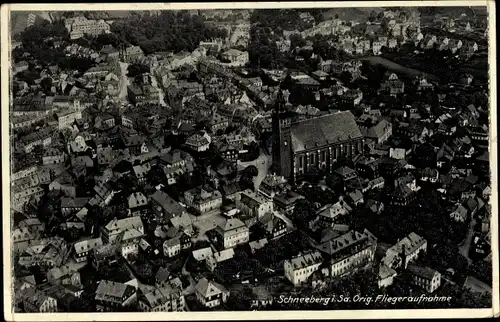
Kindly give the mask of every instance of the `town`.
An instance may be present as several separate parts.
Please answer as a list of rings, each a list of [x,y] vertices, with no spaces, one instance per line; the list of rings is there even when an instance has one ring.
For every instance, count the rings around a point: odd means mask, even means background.
[[[492,306],[491,199],[489,140],[488,35],[486,7],[406,7],[398,8],[369,8],[155,11],[12,12],[12,92],[10,112],[11,154],[11,223],[14,311],[28,313],[73,312],[146,312],[355,309],[487,308]],[[441,302],[365,301],[283,301],[289,298],[421,298],[427,296],[449,299]]]

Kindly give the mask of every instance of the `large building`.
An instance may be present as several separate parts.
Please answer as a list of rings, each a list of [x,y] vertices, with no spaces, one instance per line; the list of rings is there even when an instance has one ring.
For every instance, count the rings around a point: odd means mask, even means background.
[[[362,135],[353,115],[350,111],[344,111],[305,120],[298,121],[297,116],[284,110],[283,94],[279,92],[273,119],[273,132],[275,136],[272,149],[273,165],[279,174],[293,181],[308,173],[319,169],[331,172],[338,158],[344,156],[350,158],[358,154],[362,153],[364,144]]]

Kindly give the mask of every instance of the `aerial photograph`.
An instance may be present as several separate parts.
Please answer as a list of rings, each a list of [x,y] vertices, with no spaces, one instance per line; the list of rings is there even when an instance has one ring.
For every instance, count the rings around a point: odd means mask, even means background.
[[[10,227],[12,280],[12,313],[255,311],[492,308],[491,192],[489,136],[488,7],[385,7],[99,11],[10,11],[10,191]]]

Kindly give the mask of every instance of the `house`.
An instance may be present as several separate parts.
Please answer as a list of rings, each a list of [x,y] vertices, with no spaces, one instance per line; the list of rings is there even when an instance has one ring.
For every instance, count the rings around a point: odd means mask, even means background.
[[[341,167],[334,170],[333,173],[339,177],[344,181],[348,181],[356,178],[358,176],[357,175],[356,171],[348,167],[343,166],[345,167]]]
[[[196,133],[187,138],[184,144],[186,147],[196,152],[203,152],[208,150],[211,142],[211,140],[208,134],[201,135]]]
[[[403,268],[403,269],[407,267],[409,263],[417,259],[421,252],[425,252],[427,249],[427,241],[422,237],[412,232],[407,236],[391,247],[386,251],[385,255],[382,259],[381,264],[394,269]]]
[[[484,294],[491,295],[492,293],[492,287],[489,285],[483,282],[472,276],[468,276],[465,281],[463,285],[463,288],[468,290],[472,292],[473,293],[480,294]]]
[[[249,228],[240,220],[236,218],[228,218],[220,221],[217,226],[215,230],[217,234],[216,241],[219,245],[223,246],[225,249],[234,247],[240,244],[248,243],[249,239]]]
[[[282,212],[286,214],[288,214],[292,213],[294,209],[296,204],[299,200],[303,199],[305,198],[301,195],[295,192],[290,190],[286,190],[286,191],[280,194],[275,196],[273,200],[275,206],[275,210],[281,211]]]
[[[122,59],[124,62],[131,63],[138,61],[144,58],[144,53],[140,47],[138,46],[130,46],[126,48],[125,49],[125,50],[121,52]]]
[[[141,192],[137,191],[138,192],[134,192],[127,198],[127,202],[129,210],[131,216],[134,216],[142,214],[146,211],[148,205],[148,201],[145,195]]]
[[[102,240],[99,236],[99,238],[89,238],[76,242],[75,243],[73,247],[74,251],[74,257],[76,262],[78,263],[82,262],[86,262],[91,251],[96,248],[103,246]]]
[[[381,85],[379,92],[389,94],[387,95],[396,96],[404,93],[405,85],[399,78],[395,73],[391,73],[387,72],[385,75],[385,80]]]
[[[171,218],[183,215],[186,211],[184,207],[180,205],[180,204],[167,194],[161,190],[157,190],[154,194],[150,196],[153,211],[156,215],[157,220],[160,222],[165,222],[171,219]]]
[[[47,295],[43,292],[34,287],[31,287],[24,290],[25,294],[23,294],[22,301],[24,308],[25,313],[54,313],[58,311],[58,304],[56,299],[52,297]]]
[[[161,288],[167,286],[172,279],[174,277],[170,274],[172,273],[167,269],[163,267],[160,267],[157,272],[155,276],[155,285],[157,288]]]
[[[360,232],[353,230],[345,232],[331,239],[316,245],[314,247],[323,254],[323,256],[327,261],[330,272],[330,276],[334,277],[349,274],[368,265],[371,265],[374,259],[375,252],[377,245],[377,240],[366,228],[364,232]]]
[[[363,193],[360,190],[356,189],[356,190],[348,194],[348,195],[355,206],[363,203],[364,201],[363,197]]]
[[[53,285],[59,285],[57,284],[65,285],[69,285],[80,286],[81,284],[79,269],[80,269],[86,264],[80,265],[67,264],[62,266],[50,269],[47,273],[47,281]]]
[[[179,237],[175,237],[173,238],[165,241],[163,245],[163,251],[165,256],[170,257],[174,257],[180,253],[181,249],[181,243]]]
[[[63,163],[65,159],[65,155],[64,152],[59,150],[60,149],[52,148],[48,148],[43,152],[42,161],[43,165],[58,164]]]
[[[246,65],[249,61],[249,56],[248,52],[244,51],[240,51],[235,49],[230,49],[227,51],[222,53],[221,55],[222,59],[223,59],[230,62],[235,66],[242,66]]]
[[[216,307],[226,302],[229,296],[229,291],[223,286],[213,281],[209,281],[207,278],[203,278],[195,285],[195,291],[197,300],[203,305],[207,307]]]
[[[462,205],[463,204],[458,204],[455,208],[450,214],[450,217],[454,220],[460,222],[464,222],[466,221],[468,217],[468,213],[467,208]]]
[[[138,301],[138,305],[139,311],[144,312],[181,312],[185,310],[185,299],[182,291],[175,287],[171,285],[166,285],[166,286],[155,288],[150,291],[140,295]]]
[[[248,189],[240,193],[240,199],[236,203],[236,207],[244,214],[258,218],[262,218],[265,214],[269,212],[273,212],[273,202],[254,192]]]
[[[130,285],[112,281],[106,280],[101,280],[98,285],[95,295],[96,308],[98,312],[107,312],[118,311],[122,310],[127,307],[134,305],[137,299],[136,287]]]
[[[315,251],[308,253],[299,255],[288,260],[284,260],[284,275],[293,285],[297,286],[307,281],[307,280],[313,273],[319,269],[323,262],[323,257],[319,251]]]
[[[230,249],[225,249],[218,252],[215,252],[210,255],[206,258],[206,264],[209,269],[213,272],[219,263],[220,263],[233,258],[235,253],[233,248],[228,248]]]
[[[77,212],[87,205],[90,200],[90,198],[86,197],[79,197],[75,198],[67,197],[63,197],[61,200],[61,211],[64,217]]]
[[[50,267],[60,267],[68,257],[71,250],[69,245],[61,237],[52,237],[50,238],[46,238],[34,240],[31,241],[28,246],[19,256],[18,264],[25,267],[38,266],[47,268]]]
[[[385,119],[382,119],[372,126],[365,126],[361,125],[360,130],[369,145],[370,141],[376,144],[382,144],[386,142],[391,137],[393,132],[393,128],[392,123]]]
[[[118,243],[120,238],[123,233],[129,230],[137,230],[141,235],[144,234],[144,226],[140,217],[136,216],[134,217],[130,217],[118,220],[116,218],[110,221],[108,224],[101,228],[101,236],[104,243],[108,243],[113,244]]]
[[[432,293],[441,286],[441,274],[437,271],[433,269],[428,267],[420,266],[413,264],[408,264],[407,270],[410,276],[412,284],[413,284],[423,289],[428,293]]]
[[[220,192],[214,189],[207,185],[195,188],[194,188],[185,192],[184,194],[184,198],[187,206],[192,207],[199,213],[202,214],[213,210],[218,209],[222,206],[222,196]]]
[[[287,233],[287,225],[285,221],[273,212],[269,212],[259,219],[260,224],[263,228],[267,235],[267,239],[271,239],[279,237]]]
[[[383,264],[381,264],[379,268],[377,283],[379,288],[383,288],[392,285],[393,282],[395,277],[397,276],[397,272],[393,269]]]
[[[282,176],[278,176],[274,174],[270,175],[268,174],[260,184],[258,192],[265,197],[269,199],[273,199],[277,195],[283,192],[285,192],[286,188],[287,180]]]
[[[337,223],[340,218],[350,213],[352,209],[345,201],[340,200],[334,204],[329,204],[324,206],[317,211],[318,225],[325,228],[328,227],[333,227],[334,224]]]
[[[91,251],[89,255],[89,259],[91,262],[93,267],[98,270],[99,268],[104,267],[112,266],[117,264],[118,252],[117,245],[113,244],[104,244],[103,246],[95,248]]]
[[[266,238],[262,238],[262,239],[254,241],[252,241],[248,244],[251,252],[253,254],[258,250],[264,248],[267,243],[268,245],[268,239]]]
[[[420,176],[420,180],[427,182],[435,183],[438,181],[439,177],[439,172],[437,169],[433,169],[429,167],[425,167],[421,172]]]

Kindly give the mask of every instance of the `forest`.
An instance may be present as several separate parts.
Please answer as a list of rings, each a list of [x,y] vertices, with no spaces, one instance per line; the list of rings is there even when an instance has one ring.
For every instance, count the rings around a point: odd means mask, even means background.
[[[223,38],[227,37],[227,31],[211,27],[204,24],[203,20],[200,16],[191,14],[183,11],[176,12],[170,11],[164,11],[157,15],[147,13],[141,16],[136,15],[125,21],[118,21],[112,25],[111,30],[118,39],[131,44],[140,46],[146,54],[162,51],[166,51],[179,52],[183,50],[193,51],[198,45],[200,41],[204,41],[216,38]]]

